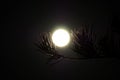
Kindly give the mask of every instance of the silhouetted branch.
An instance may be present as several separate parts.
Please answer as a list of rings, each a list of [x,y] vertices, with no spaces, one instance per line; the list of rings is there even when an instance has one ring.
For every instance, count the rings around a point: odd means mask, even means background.
[[[73,37],[73,43],[72,50],[75,51],[75,52],[80,54],[86,57],[92,58],[93,57],[97,57],[101,55],[97,54],[97,52],[95,46],[95,35],[92,31],[92,29],[85,26],[81,26],[79,29],[75,29],[72,31]]]
[[[108,37],[109,36],[105,36],[99,40],[98,45],[96,42],[96,34],[93,32],[91,27],[81,26],[83,27],[81,27],[78,29],[74,29],[71,31],[72,39],[71,38],[72,44],[72,50],[77,53],[85,57],[81,58],[81,57],[76,58],[78,57],[73,58],[75,57],[67,57],[63,55],[58,54],[57,49],[56,51],[56,47],[53,43],[51,37],[51,33],[42,33],[40,34],[40,38],[38,42],[34,44],[38,47],[38,49],[39,51],[44,54],[48,56],[49,56],[47,64],[48,63],[50,63],[52,65],[57,63],[64,59],[73,60],[77,60],[90,59],[105,58],[105,57],[108,58],[113,55],[111,49],[112,51],[113,46],[112,48],[110,43],[112,43]],[[98,47],[100,49],[97,49]],[[97,48],[96,47],[97,45]]]
[[[39,51],[44,54],[50,57],[48,60],[50,62],[52,60],[56,60],[60,58],[62,56],[58,54],[55,48],[55,46],[52,41],[51,36],[51,34],[49,33],[41,33],[40,36],[40,40],[36,42],[38,43],[35,43],[35,46],[37,46]]]

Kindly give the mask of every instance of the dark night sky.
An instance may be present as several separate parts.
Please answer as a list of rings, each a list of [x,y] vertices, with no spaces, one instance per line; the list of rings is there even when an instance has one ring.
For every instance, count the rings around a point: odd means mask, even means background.
[[[115,1],[84,1],[80,1],[78,2],[66,0],[67,1],[61,0],[55,1],[37,1],[39,2],[33,1],[15,1],[10,1],[6,2],[6,5],[7,9],[3,7],[3,11],[4,11],[8,14],[4,14],[3,19],[3,23],[4,27],[3,32],[4,36],[3,37],[4,42],[3,47],[3,51],[4,51],[2,56],[1,61],[5,65],[3,69],[5,75],[8,79],[13,78],[11,79],[29,80],[27,79],[34,80],[40,79],[42,80],[47,79],[51,80],[52,79],[61,80],[72,79],[76,80],[77,78],[82,79],[97,79],[95,80],[102,79],[112,79],[117,80],[115,79],[119,77],[120,69],[120,60],[114,59],[96,59],[88,60],[72,61],[64,60],[59,63],[55,65],[51,68],[49,65],[45,64],[45,62],[47,58],[43,55],[36,51],[34,46],[33,43],[39,35],[40,32],[49,31],[53,30],[56,26],[63,25],[69,28],[79,27],[82,24],[87,24],[91,25],[92,24],[94,25],[94,29],[98,35],[105,35],[102,33],[105,33],[107,29],[111,27],[111,22],[112,22],[113,16],[117,16],[120,17],[119,14],[119,3]],[[117,31],[118,27],[114,27],[112,26]],[[6,20],[7,17],[7,22]]]

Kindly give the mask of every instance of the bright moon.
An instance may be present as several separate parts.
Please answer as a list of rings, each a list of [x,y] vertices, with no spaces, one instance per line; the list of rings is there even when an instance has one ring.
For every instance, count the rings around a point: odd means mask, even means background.
[[[55,45],[59,47],[63,47],[67,45],[70,41],[70,36],[68,32],[66,30],[62,29],[59,29],[55,31],[52,35],[52,40]]]

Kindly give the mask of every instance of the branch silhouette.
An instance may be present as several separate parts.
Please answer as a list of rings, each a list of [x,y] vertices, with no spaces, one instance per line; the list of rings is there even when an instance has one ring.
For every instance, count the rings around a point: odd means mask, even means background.
[[[79,57],[67,57],[63,55],[61,55],[57,52],[56,47],[53,43],[51,38],[51,34],[50,32],[42,33],[40,35],[40,40],[35,43],[35,46],[37,46],[38,50],[42,53],[48,56],[49,56],[47,63],[49,64],[50,63],[52,65],[57,63],[64,59],[72,60],[76,60],[91,59],[106,58],[108,58],[112,56],[112,51],[110,51],[110,49],[112,50],[112,47],[110,45],[111,41],[109,40],[108,36],[109,35],[105,36],[99,40],[98,44],[94,41],[96,41],[96,34],[93,32],[91,27],[83,26],[78,29],[74,29],[71,31],[72,37],[72,45],[71,49],[78,54],[83,55],[81,56],[85,56],[83,58]],[[96,46],[98,46],[99,49],[98,50]],[[108,53],[109,51],[109,55]],[[53,60],[53,64],[52,62]]]
[[[95,46],[95,35],[92,31],[92,29],[85,26],[78,29],[74,29],[72,32],[73,36],[72,42],[73,42],[72,50],[77,53],[89,58],[98,57],[101,55],[97,54],[97,52]]]

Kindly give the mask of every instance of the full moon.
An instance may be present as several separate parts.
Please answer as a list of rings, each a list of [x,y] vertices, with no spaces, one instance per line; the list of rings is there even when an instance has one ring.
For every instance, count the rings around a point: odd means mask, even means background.
[[[59,29],[55,31],[52,35],[52,40],[55,45],[59,47],[63,47],[67,45],[70,41],[70,36],[68,32],[69,31],[67,31],[63,29]]]

